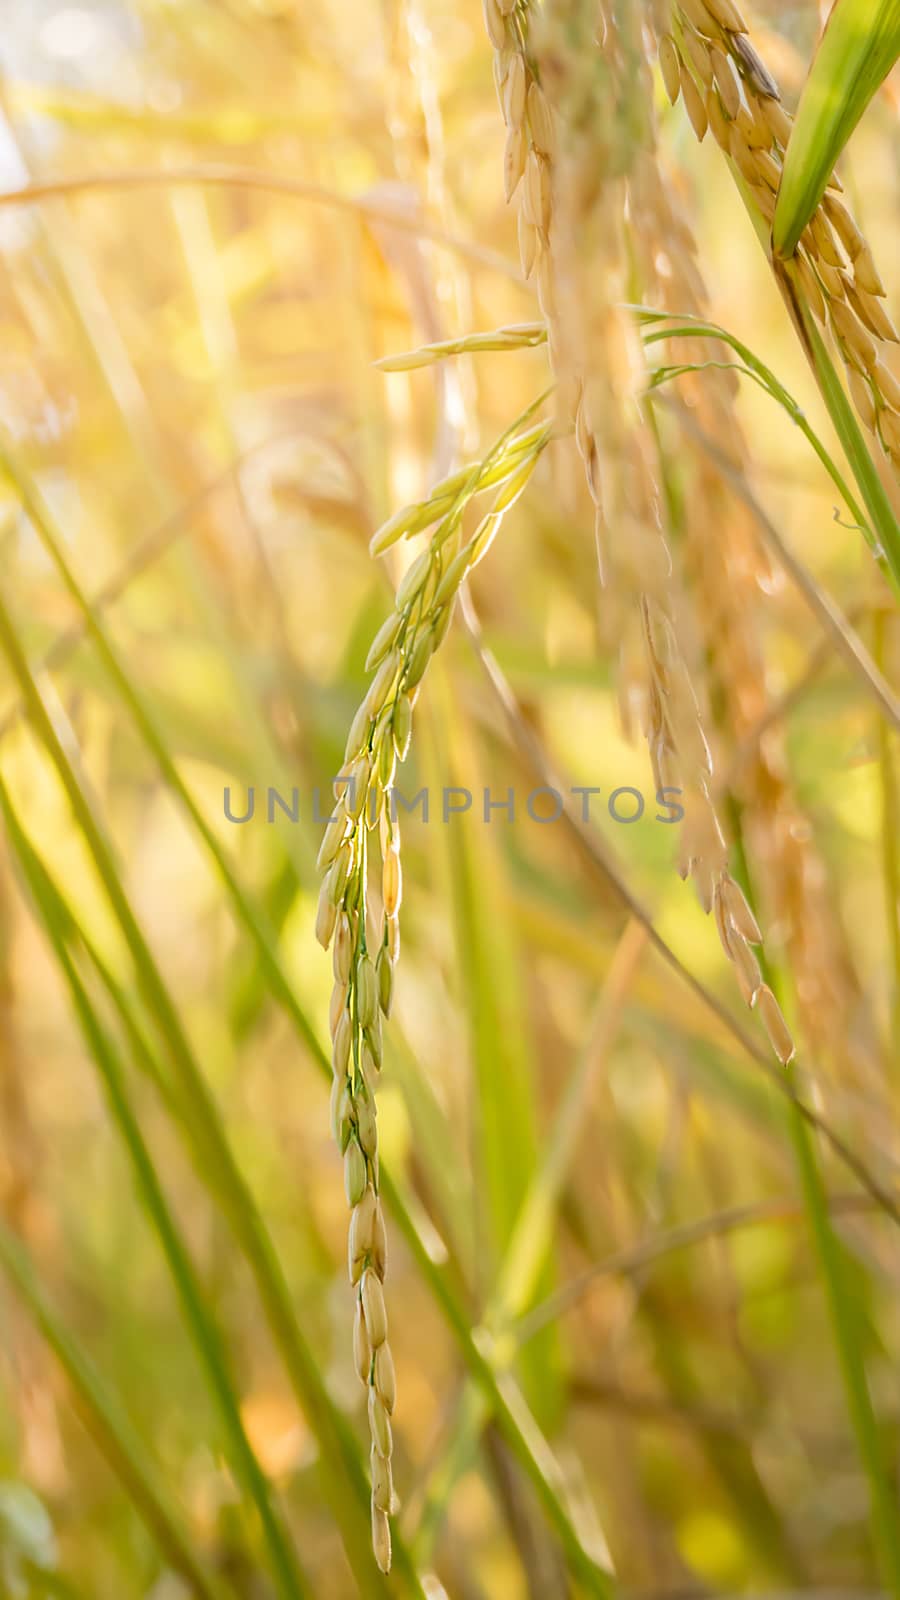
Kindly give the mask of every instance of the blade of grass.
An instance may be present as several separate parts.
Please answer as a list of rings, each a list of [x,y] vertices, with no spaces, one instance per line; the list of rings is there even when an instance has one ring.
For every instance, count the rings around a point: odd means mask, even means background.
[[[790,256],[818,206],[839,157],[863,113],[900,55],[900,3],[896,0],[834,0],[800,98],[787,145],[772,225],[773,251],[784,257]]]
[[[597,1282],[606,1276],[628,1276],[645,1270],[671,1254],[735,1232],[773,1223],[804,1223],[807,1216],[802,1202],[784,1197],[734,1206],[664,1230],[602,1258],[566,1283],[551,1296],[518,1319],[514,1329],[517,1339],[524,1342],[549,1321],[559,1317],[591,1291]],[[870,1196],[855,1192],[828,1195],[828,1207],[831,1214],[854,1215],[871,1212],[874,1204]]]
[[[475,1135],[480,1177],[477,1184],[482,1197],[481,1288],[487,1290],[495,1263],[506,1246],[532,1169],[536,1147],[533,1112],[534,1059],[527,1032],[526,1003],[519,987],[513,938],[507,912],[508,900],[501,864],[493,845],[497,829],[470,829],[462,822],[435,830],[444,849],[451,893],[472,1059],[477,1087],[477,1123]],[[476,792],[476,755],[471,742],[450,716],[449,687],[445,676],[434,682],[428,713],[428,768],[444,773],[463,772]],[[488,919],[479,911],[489,905]]]
[[[0,598],[0,645],[7,656],[35,731],[55,767],[130,951],[138,982],[166,1048],[191,1111],[191,1124],[228,1216],[253,1273],[268,1320],[300,1404],[315,1431],[323,1453],[330,1504],[343,1533],[347,1553],[364,1593],[382,1594],[385,1587],[370,1558],[368,1523],[368,1486],[356,1442],[328,1395],[317,1363],[298,1326],[282,1267],[255,1201],[238,1168],[211,1093],[196,1060],[176,1008],[120,882],[109,847],[53,727],[30,672],[9,613]],[[353,1496],[345,1493],[348,1474]]]
[[[204,1147],[228,1205],[229,1215],[252,1269],[273,1332],[302,1405],[324,1447],[337,1446],[338,1459],[352,1480],[357,1508],[361,1499],[368,1508],[368,1486],[355,1441],[331,1403],[315,1362],[297,1326],[283,1272],[255,1203],[235,1164],[214,1103],[188,1043],[169,993],[118,880],[111,853],[59,742],[33,680],[6,607],[0,599],[0,644],[9,659],[28,713],[60,777],[130,949],[138,977],[203,1133]],[[242,925],[250,936],[274,993],[324,1076],[331,1081],[330,1061],[296,998],[265,925],[236,880],[216,839],[182,782],[141,701],[68,567],[45,507],[26,480],[16,479],[26,506],[72,594],[138,728],[213,856]],[[571,1564],[606,1585],[606,1576],[583,1550],[553,1481],[542,1480],[544,1467],[550,1463],[552,1480],[558,1475],[551,1455],[519,1394],[503,1394],[491,1368],[470,1339],[468,1319],[445,1277],[438,1275],[409,1208],[386,1171],[382,1170],[383,1191],[419,1264],[428,1263],[427,1280],[472,1372],[486,1389],[513,1451],[539,1488],[539,1494]],[[330,1501],[345,1533],[345,1545],[364,1592],[383,1593],[382,1581],[369,1557],[368,1527],[363,1548],[348,1540],[347,1520],[352,1506],[333,1494]],[[425,1595],[402,1541],[395,1540],[395,1565],[417,1595]]]
[[[822,442],[800,406],[770,368],[741,340],[717,324],[689,317],[656,312],[649,308],[636,307],[635,311],[642,324],[642,336],[645,346],[675,338],[709,340],[725,344],[739,356],[741,365],[737,368],[771,396],[785,411],[795,425],[802,431],[825,468],[871,547],[875,547],[876,541],[865,515],[830,453]],[[659,368],[651,374],[651,388],[656,387],[683,372],[695,369],[688,364]],[[661,320],[665,323],[662,328],[651,325]]]
[[[541,1265],[556,1210],[578,1139],[584,1131],[589,1094],[618,1030],[626,994],[646,943],[646,931],[637,921],[629,920],[611,961],[586,1044],[568,1080],[543,1149],[542,1157],[522,1202],[500,1272],[491,1314],[505,1327],[509,1319],[518,1316],[539,1285]]]
[[[800,1098],[793,1083],[775,1065],[768,1052],[723,1003],[684,963],[655,927],[653,918],[629,886],[625,874],[600,832],[581,821],[575,808],[564,802],[561,820],[579,847],[585,861],[614,891],[619,900],[646,930],[651,945],[710,1016],[714,1016],[780,1095],[790,1099],[807,1125],[818,1130],[841,1161],[893,1221],[900,1226],[900,1208],[897,1201],[827,1119]],[[541,783],[564,796],[572,793],[572,785],[548,761],[540,741],[524,716],[516,698],[494,655],[486,648],[470,597],[464,589],[460,595],[460,610],[475,651],[504,718],[509,742],[518,749]]]
[[[852,407],[816,324],[800,297],[794,267],[789,263],[784,266],[781,278],[787,285],[790,304],[796,307],[819,386],[833,425],[849,462],[879,542],[880,549],[888,565],[895,589],[900,593],[900,527]]]
[[[882,814],[881,819],[881,835],[886,917],[891,961],[891,975],[889,979],[889,1036],[895,1068],[900,1073],[900,801],[894,751],[889,730],[883,720],[879,719],[877,735]],[[880,609],[874,619],[874,655],[880,669],[885,667],[888,655],[889,617]]]
[[[484,1322],[500,1336],[498,1351],[503,1348],[502,1335],[540,1284],[555,1214],[575,1145],[582,1128],[589,1093],[618,1024],[625,993],[647,939],[645,932],[637,923],[629,922],[613,957],[586,1044],[567,1084],[539,1163],[530,1180],[511,1231]],[[450,1449],[442,1458],[425,1493],[421,1521],[416,1534],[416,1549],[422,1555],[430,1549],[445,1511],[456,1474],[465,1470],[489,1416],[485,1398],[469,1386],[464,1394]],[[519,1343],[505,1346],[510,1355]]]
[[[25,1250],[4,1223],[0,1222],[0,1268],[6,1274],[66,1373],[72,1387],[82,1419],[128,1493],[170,1567],[182,1576],[196,1600],[224,1600],[223,1589],[196,1555],[194,1538],[184,1527],[142,1439],[134,1431],[131,1422],[44,1293]]]
[[[246,1433],[220,1332],[206,1306],[206,1295],[196,1276],[190,1254],[166,1200],[152,1158],[129,1100],[122,1067],[73,964],[51,889],[41,861],[21,827],[5,785],[0,778],[0,803],[13,849],[65,980],[88,1049],[102,1079],[109,1109],[129,1157],[137,1187],[168,1264],[199,1359],[219,1411],[237,1481],[256,1508],[280,1594],[289,1597],[309,1596],[313,1593],[299,1565],[282,1518],[272,1499],[271,1490]]]
[[[900,1523],[877,1425],[862,1352],[862,1332],[857,1303],[849,1287],[843,1249],[831,1221],[827,1196],[810,1130],[792,1103],[788,1109],[789,1132],[795,1152],[809,1229],[815,1249],[845,1393],[847,1408],[860,1460],[868,1485],[872,1537],[885,1583],[892,1595],[900,1597]],[[731,809],[734,873],[755,910],[753,887],[744,846],[740,807],[733,799]],[[783,1003],[786,985],[784,976],[762,949],[757,953],[764,979]],[[796,1058],[784,1070],[795,1087],[798,1068]]]
[[[520,1389],[509,1374],[498,1375],[493,1366],[492,1342],[485,1330],[471,1330],[468,1314],[450,1287],[447,1271],[436,1264],[411,1217],[411,1212],[393,1178],[382,1170],[382,1189],[412,1256],[454,1336],[468,1372],[488,1398],[495,1418],[514,1456],[534,1486],[549,1523],[556,1534],[572,1574],[580,1581],[586,1592],[600,1600],[613,1600],[617,1592],[614,1577],[595,1559],[576,1530],[565,1504],[565,1490],[558,1463],[529,1411]]]
[[[900,728],[900,702],[861,639],[844,614],[807,569],[795,556],[751,490],[744,476],[736,472],[724,453],[679,400],[673,404],[683,430],[700,445],[734,493],[752,514],[761,535],[802,594],[835,647],[878,705],[884,717],[896,728]],[[661,403],[672,407],[672,401],[664,396]]]
[[[350,212],[368,220],[385,223],[456,253],[525,287],[520,271],[507,258],[487,248],[451,234],[403,205],[394,206],[361,196],[348,195],[309,180],[253,168],[213,164],[196,164],[163,168],[136,168],[104,173],[71,174],[64,178],[44,179],[15,190],[0,192],[0,207],[26,205],[78,194],[120,189],[165,188],[176,185],[221,187],[232,190],[274,194]]]

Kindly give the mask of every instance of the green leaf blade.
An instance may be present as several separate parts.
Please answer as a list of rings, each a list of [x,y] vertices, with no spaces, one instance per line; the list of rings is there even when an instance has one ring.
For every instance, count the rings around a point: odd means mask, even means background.
[[[787,150],[772,228],[774,254],[790,257],[816,209],[838,159],[868,105],[900,55],[900,0],[835,0],[802,93]]]

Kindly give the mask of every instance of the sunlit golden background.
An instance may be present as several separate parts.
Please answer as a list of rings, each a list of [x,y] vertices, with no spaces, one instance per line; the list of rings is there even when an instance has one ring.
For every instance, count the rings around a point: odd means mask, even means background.
[[[646,747],[621,736],[613,664],[603,646],[590,509],[571,441],[552,444],[471,585],[486,644],[515,696],[518,727],[567,783],[596,786],[591,845],[564,824],[479,820],[481,790],[524,796],[541,781],[458,619],[422,692],[403,790],[463,783],[477,794],[465,819],[404,826],[403,946],[380,1100],[381,1146],[423,1245],[418,1258],[390,1211],[389,1309],[399,1393],[395,1424],[396,1528],[426,1586],[367,1567],[366,1516],[335,1513],[355,1492],[329,1429],[337,1415],[359,1475],[368,1450],[362,1396],[351,1366],[344,1185],[329,1130],[328,1085],[296,1019],[327,1043],[330,965],[312,936],[318,890],[312,792],[336,771],[398,565],[370,559],[367,540],[389,512],[489,445],[551,380],[544,349],[485,354],[387,376],[372,364],[386,353],[538,316],[502,191],[503,137],[480,6],[429,0],[68,4],[2,7],[0,188],[38,188],[30,203],[0,203],[1,591],[56,737],[111,848],[112,870],[149,944],[279,1259],[289,1305],[334,1416],[327,1426],[291,1375],[204,1158],[189,1154],[157,999],[141,982],[43,739],[22,718],[21,684],[3,658],[0,769],[20,823],[70,908],[63,940],[118,1058],[130,1103],[227,1351],[247,1435],[273,1485],[314,1600],[385,1592],[467,1600],[547,1600],[580,1592],[543,1497],[478,1378],[478,1360],[500,1375],[577,1540],[641,1599],[809,1592],[855,1597],[878,1588],[866,1504],[780,1089],[631,920],[599,857],[603,850],[688,970],[735,1016],[738,1002],[714,929],[675,870],[677,830],[657,824]],[[784,746],[795,840],[817,909],[806,962],[763,874],[767,940],[799,1042],[798,1087],[888,1191],[897,1181],[896,753],[872,698],[809,606],[810,583],[827,590],[896,684],[898,635],[870,555],[804,437],[765,393],[744,382],[734,408],[751,447],[753,489],[803,570],[800,586],[746,534],[762,573],[754,617],[773,728]],[[167,1492],[191,1548],[228,1597],[275,1594],[256,1515],[233,1479],[218,1417],[53,944],[11,843],[0,851],[0,1186],[6,1239],[22,1244],[54,1321],[129,1419],[136,1456]],[[8,1595],[170,1600],[189,1591],[133,1484],[9,1275],[1,1282],[0,1587]],[[738,194],[711,139],[701,146],[659,93],[661,136],[673,190],[695,229],[712,316],[763,356],[833,448],[828,424]],[[896,1482],[900,1413],[896,1227],[818,1135],[816,1145],[862,1316],[872,1397]],[[855,137],[843,176],[898,306],[897,143],[893,102],[882,97]],[[753,37],[794,101],[817,33],[813,5],[753,10]],[[210,845],[218,847],[266,927],[293,989],[292,1018],[224,884]],[[740,802],[747,752],[716,692],[715,665],[704,646],[718,770]],[[539,1256],[517,1324],[499,1316],[510,1239]],[[47,551],[48,527],[93,607],[124,676],[124,690]],[[612,821],[605,796],[623,784],[643,791],[648,811],[633,827]],[[300,822],[264,818],[267,786],[300,793]],[[688,499],[703,493],[683,444],[671,467]],[[239,828],[222,815],[226,784],[239,812],[254,785],[257,815]],[[148,711],[156,750],[128,707],[132,691]],[[192,818],[162,767],[169,761],[195,806]],[[701,524],[714,542],[727,494]],[[545,1302],[590,1269],[577,1297]]]

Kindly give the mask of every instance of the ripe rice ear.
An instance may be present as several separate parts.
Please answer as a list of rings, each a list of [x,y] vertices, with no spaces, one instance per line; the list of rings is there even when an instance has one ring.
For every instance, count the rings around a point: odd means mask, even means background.
[[[674,105],[678,98],[681,88],[681,69],[679,53],[672,37],[665,33],[660,39],[659,52],[660,66],[666,91],[670,102]]]

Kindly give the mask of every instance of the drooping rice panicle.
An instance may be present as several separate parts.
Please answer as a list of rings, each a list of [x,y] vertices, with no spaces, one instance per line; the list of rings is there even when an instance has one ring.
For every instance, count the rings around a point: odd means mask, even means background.
[[[425,674],[450,625],[460,586],[488,551],[502,519],[524,488],[551,434],[551,423],[540,423],[519,433],[509,430],[481,462],[444,481],[424,504],[436,525],[427,547],[409,565],[398,584],[393,611],[375,637],[367,662],[373,680],[352,722],[346,745],[344,771],[335,784],[336,806],[322,838],[317,864],[323,875],[315,929],[321,945],[333,948],[334,985],[330,1012],[333,1076],[331,1111],[333,1134],[344,1158],[346,1195],[351,1212],[348,1242],[348,1270],[356,1295],[353,1344],[355,1370],[367,1391],[371,1460],[373,1549],[380,1568],[387,1572],[391,1558],[390,1515],[393,1503],[391,1423],[397,1391],[383,1289],[386,1266],[386,1235],[379,1190],[376,1090],[383,1060],[382,1017],[390,1016],[400,944],[399,914],[402,892],[399,818],[392,792],[396,767],[406,759],[410,747],[413,711]],[[373,938],[367,887],[370,840],[377,828],[381,862],[381,921]],[[490,507],[466,542],[462,537],[462,514],[474,495],[490,485],[499,488]],[[516,422],[518,428],[540,404],[539,400]]]
[[[806,1036],[822,1057],[846,1031],[840,1024],[854,1006],[859,986],[833,914],[826,867],[814,843],[812,828],[794,796],[781,730],[773,725],[755,746],[753,759],[742,767],[740,800],[754,868],[770,918],[780,928],[795,976],[795,997]],[[705,642],[725,723],[738,743],[765,717],[769,695],[763,651],[761,609],[769,604],[772,576],[750,523],[747,508],[732,494],[711,462],[696,455],[691,461],[690,492],[684,498],[684,557],[702,606]],[[679,317],[705,317],[708,299],[694,241],[674,183],[668,182],[659,160],[645,159],[635,168],[629,188],[630,241],[640,275],[642,294]],[[680,379],[697,421],[738,474],[747,470],[748,453],[733,403],[736,385],[734,370],[711,365],[701,373]],[[674,339],[671,348],[689,363],[694,356],[687,341]],[[724,950],[732,958],[727,924],[717,920]],[[853,1056],[853,1042],[844,1047]]]
[[[535,276],[564,418],[571,418],[593,505],[607,640],[619,659],[619,697],[626,731],[639,717],[647,739],[657,787],[682,790],[686,812],[681,834],[681,870],[691,875],[704,910],[715,910],[726,953],[734,964],[743,996],[750,1004],[762,981],[750,942],[732,915],[736,887],[727,870],[728,849],[710,794],[712,758],[683,643],[690,632],[662,524],[662,499],[656,476],[655,445],[640,408],[645,370],[639,335],[627,310],[628,264],[624,220],[652,159],[652,122],[640,15],[584,0],[553,0],[539,12],[526,5],[484,0],[487,29],[495,51],[495,80],[507,131],[505,174],[507,198],[518,190],[518,227],[522,271]],[[786,1028],[767,1030],[780,1059],[785,1059]],[[685,252],[682,274],[697,276]]]

